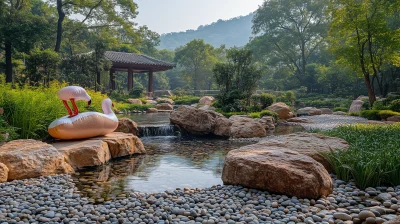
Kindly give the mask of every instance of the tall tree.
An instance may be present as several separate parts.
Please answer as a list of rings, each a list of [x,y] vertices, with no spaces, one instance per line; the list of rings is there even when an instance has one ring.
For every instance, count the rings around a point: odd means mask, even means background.
[[[331,0],[331,7],[332,24],[329,32],[330,40],[330,48],[336,56],[339,63],[346,65],[359,75],[364,78],[365,85],[368,91],[369,101],[372,106],[376,99],[376,94],[374,88],[374,81],[377,81],[379,87],[383,81],[378,78],[379,75],[383,75],[382,71],[382,67],[387,64],[392,64],[399,57],[400,51],[400,29],[390,27],[389,18],[395,14],[400,12],[400,1],[372,0]]]
[[[252,49],[256,53],[260,54],[270,65],[279,67],[283,64],[290,68],[293,72],[298,80],[302,83],[306,73],[306,68],[312,54],[319,50],[319,48],[323,42],[327,32],[327,19],[325,15],[325,11],[327,7],[327,0],[271,0],[264,1],[263,5],[259,7],[253,19],[253,34],[259,35],[252,40]]]
[[[181,71],[184,78],[188,81],[192,83],[192,87],[196,90],[204,88],[211,89],[212,77],[212,69],[217,60],[214,51],[214,47],[206,43],[202,40],[193,40],[182,47],[177,49],[175,55],[175,60],[182,69]]]

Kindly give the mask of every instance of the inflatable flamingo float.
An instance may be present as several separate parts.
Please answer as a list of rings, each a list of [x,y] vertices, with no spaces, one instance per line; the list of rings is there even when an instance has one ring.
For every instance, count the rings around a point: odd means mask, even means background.
[[[111,100],[107,98],[102,101],[102,107],[104,114],[96,112],[87,112],[76,114],[72,117],[68,115],[54,121],[49,125],[48,130],[49,134],[53,137],[59,139],[66,140],[77,139],[81,139],[104,135],[113,132],[118,126],[118,119],[114,113],[112,109],[113,104]]]
[[[88,106],[92,105],[91,104],[91,98],[87,93],[84,88],[77,86],[67,86],[58,91],[58,96],[62,101],[68,112],[71,118],[72,117],[77,116],[79,112],[77,107],[75,101],[82,100],[84,100],[88,102]],[[67,102],[69,100],[70,100],[73,106],[73,108],[74,112],[72,114],[72,111]]]

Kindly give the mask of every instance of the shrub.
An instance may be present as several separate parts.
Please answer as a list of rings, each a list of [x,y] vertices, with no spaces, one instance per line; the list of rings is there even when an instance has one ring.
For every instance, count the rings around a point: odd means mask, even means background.
[[[252,113],[248,114],[253,118],[260,118],[260,112],[254,112]]]
[[[395,112],[390,110],[382,110],[378,112],[378,114],[382,120],[383,118],[385,121],[388,117],[395,116],[395,115],[400,116],[400,113],[399,112]]]
[[[245,115],[248,113],[244,112],[225,112],[220,109],[216,109],[216,112],[220,113],[226,117],[228,118],[234,115]]]
[[[279,120],[278,119],[278,114],[269,110],[264,110],[260,112],[260,118],[262,118],[264,116],[270,116],[274,117],[275,121]]]
[[[1,114],[0,116],[0,142],[3,142],[5,140],[2,134],[8,133],[8,137],[7,141],[10,141],[18,138],[17,129],[17,128],[11,126],[6,122],[4,117]]]
[[[335,112],[339,111],[346,112],[348,111],[348,109],[344,107],[336,107],[332,110]]]
[[[393,111],[400,112],[400,99],[396,99],[396,100],[391,101],[389,105],[389,109]]]
[[[265,93],[262,93],[260,96],[260,102],[262,109],[266,108],[271,105],[276,101],[276,97],[274,95]]]
[[[139,98],[144,96],[145,94],[145,90],[146,92],[145,88],[138,86],[139,87],[132,88],[129,92],[129,97],[135,98]]]
[[[352,112],[348,113],[349,116],[353,116],[358,117],[360,116],[360,113],[356,112]]]
[[[389,107],[386,105],[384,100],[378,100],[374,102],[372,109],[375,110],[387,110]]]
[[[369,120],[380,120],[380,117],[378,113],[379,113],[379,110],[362,110],[360,114],[360,116],[365,118]]]
[[[194,104],[199,102],[200,98],[201,97],[196,96],[184,95],[174,95],[176,96],[172,96],[168,97],[173,100],[174,100],[175,104],[178,105],[189,105]]]
[[[331,163],[338,178],[347,181],[353,177],[358,187],[363,189],[367,187],[374,187],[384,185],[396,186],[400,184],[400,171],[399,167],[400,161],[400,124],[386,125],[373,125],[357,124],[359,125],[341,126],[329,131],[324,131],[323,133],[330,136],[341,138],[349,142],[350,146],[347,151],[341,151],[331,152],[324,155]]]
[[[246,112],[260,112],[262,109],[260,105],[252,105],[254,106],[250,106],[246,107]]]

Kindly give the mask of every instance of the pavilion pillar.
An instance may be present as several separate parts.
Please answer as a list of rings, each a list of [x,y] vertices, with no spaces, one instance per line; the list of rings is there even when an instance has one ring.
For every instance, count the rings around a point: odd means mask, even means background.
[[[132,89],[133,87],[133,72],[132,67],[129,67],[128,70],[128,91]]]
[[[115,90],[115,71],[114,69],[110,69],[110,88],[111,90]]]
[[[151,97],[152,97],[153,89],[153,71],[149,71],[148,76],[148,96]]]

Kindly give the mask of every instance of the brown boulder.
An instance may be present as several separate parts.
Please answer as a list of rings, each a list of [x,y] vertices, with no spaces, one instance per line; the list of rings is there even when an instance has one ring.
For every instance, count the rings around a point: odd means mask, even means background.
[[[234,138],[250,138],[261,137],[265,137],[267,134],[265,127],[265,126],[258,121],[250,117],[240,116],[233,116],[228,120],[230,120],[232,124],[230,130],[230,136]]]
[[[333,111],[331,109],[327,108],[320,108],[320,109],[323,115],[324,114],[333,114]]]
[[[387,121],[396,122],[400,122],[400,116],[395,115],[390,117],[389,118],[388,116]]]
[[[267,132],[272,130],[275,129],[275,121],[274,117],[270,116],[263,116],[259,121],[264,127]]]
[[[321,115],[322,113],[322,111],[314,107],[306,107],[304,108],[298,109],[296,112],[298,116],[304,115],[306,116],[310,116]]]
[[[345,112],[339,111],[335,111],[337,112],[333,112],[333,115],[340,115],[344,116],[347,115]]]
[[[291,118],[287,120],[288,122],[301,123],[313,123],[308,119],[306,118],[294,117],[292,118]]]
[[[276,103],[275,103],[268,107],[267,109],[278,114],[278,117],[281,119],[288,119],[292,117],[293,117],[293,115],[290,110],[289,106],[284,103],[280,102]]]
[[[228,119],[224,117],[217,117],[215,120],[215,127],[213,133],[215,135],[225,137],[230,137],[231,133],[231,130],[232,122]]]
[[[106,142],[99,140],[81,140],[79,141],[65,141],[54,143],[53,146],[66,157],[69,164],[75,169],[85,167],[97,166],[102,165],[107,162],[111,159],[110,151]]]
[[[130,133],[134,135],[137,135],[139,131],[136,122],[135,122],[128,118],[119,118],[119,123],[117,129],[114,131],[117,132]]]
[[[283,147],[288,149],[310,157],[320,163],[326,168],[328,172],[332,172],[333,170],[328,160],[320,154],[323,153],[328,153],[332,150],[348,150],[349,144],[345,140],[338,138],[325,136],[320,134],[301,132],[293,133],[293,134],[274,137],[267,140],[264,140],[254,145],[256,146],[269,147]]]
[[[143,144],[139,138],[138,137],[131,134],[124,133],[118,132],[113,132],[104,136],[97,137],[91,139],[97,140],[101,140],[107,143],[110,151],[111,155],[112,158],[116,158],[135,154],[141,154],[146,153],[146,151]]]
[[[169,90],[157,90],[153,91],[153,97],[167,96],[171,96],[173,95],[171,91]]]
[[[59,174],[70,173],[74,172],[73,168],[65,161],[65,157],[52,146],[43,142],[30,139],[18,140],[12,141],[0,147],[0,162],[5,164],[9,168],[8,180],[22,179]]]
[[[6,182],[8,178],[8,174],[9,170],[5,164],[1,163],[0,164],[0,183]]]
[[[148,108],[146,111],[146,113],[158,113],[158,110],[155,108]]]
[[[301,154],[281,147],[267,147],[251,145],[230,151],[226,157],[222,175],[223,184],[241,185],[246,187],[260,189],[282,194],[304,198],[317,198],[329,195],[333,190],[333,183],[331,178],[325,168],[319,163],[310,157]]]
[[[134,104],[138,104],[142,105],[142,101],[140,99],[136,99],[130,98],[128,100],[129,103]]]
[[[161,104],[157,104],[156,107],[157,110],[173,110],[173,106],[171,104],[167,103],[159,103]]]
[[[360,113],[362,109],[362,106],[364,102],[361,100],[354,100],[351,105],[349,109],[349,113]]]
[[[207,105],[210,106],[215,100],[215,98],[211,96],[204,96],[199,100],[199,104]]]
[[[214,132],[216,118],[223,117],[223,116],[215,112],[211,111],[200,110],[190,106],[180,106],[176,111],[171,112],[170,119],[171,123],[176,125],[180,127],[181,129],[186,131],[191,134],[200,135],[206,135],[210,134]]]

